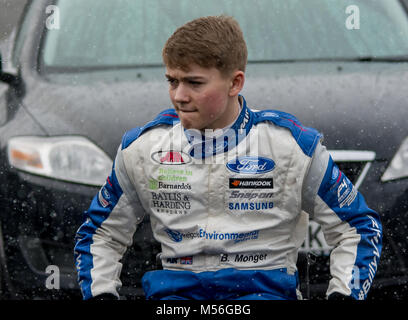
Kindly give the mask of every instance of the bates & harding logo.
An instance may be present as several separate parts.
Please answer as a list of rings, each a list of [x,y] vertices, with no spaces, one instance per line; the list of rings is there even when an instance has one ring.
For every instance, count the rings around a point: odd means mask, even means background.
[[[229,188],[232,189],[273,189],[273,179],[271,178],[257,178],[259,179],[253,178],[230,178],[229,181]]]
[[[265,173],[271,171],[275,168],[275,162],[271,159],[263,157],[259,157],[243,156],[230,161],[226,165],[229,170],[237,173],[246,174],[260,174]]]

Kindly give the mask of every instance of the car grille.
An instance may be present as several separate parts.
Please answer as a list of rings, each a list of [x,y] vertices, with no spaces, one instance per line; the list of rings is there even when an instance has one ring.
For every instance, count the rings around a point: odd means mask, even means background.
[[[329,150],[334,162],[338,165],[339,169],[346,175],[355,186],[358,189],[364,180],[371,166],[371,162],[375,160],[375,152],[371,151],[343,150]]]

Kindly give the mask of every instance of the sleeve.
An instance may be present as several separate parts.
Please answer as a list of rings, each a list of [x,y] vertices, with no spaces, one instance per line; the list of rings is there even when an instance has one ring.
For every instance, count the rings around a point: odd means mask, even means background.
[[[114,161],[111,173],[107,178],[105,183],[93,199],[88,210],[84,214],[84,221],[77,231],[75,238],[74,258],[80,287],[84,300],[86,300],[101,294],[112,294],[119,297],[117,289],[121,287],[120,276],[122,265],[120,261],[128,246],[132,244],[133,236],[139,223],[143,220],[144,213],[137,194],[126,172],[121,146]]]
[[[320,224],[327,243],[334,247],[330,255],[330,269],[331,277],[326,296],[336,292],[360,300],[364,300],[370,288],[378,266],[382,245],[382,227],[379,216],[376,212],[368,207],[362,195],[339,169],[324,146],[319,143],[316,148],[310,167],[304,182],[303,191],[303,209],[309,213],[311,219]]]

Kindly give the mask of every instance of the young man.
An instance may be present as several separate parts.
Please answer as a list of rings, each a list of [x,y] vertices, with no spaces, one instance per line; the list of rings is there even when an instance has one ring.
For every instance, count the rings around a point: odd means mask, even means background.
[[[247,54],[244,38],[238,23],[230,16],[198,18],[180,27],[168,40],[163,50],[170,97],[175,109],[165,110],[151,122],[124,135],[111,174],[85,214],[86,220],[77,232],[75,254],[78,276],[84,299],[101,298],[117,298],[120,285],[121,257],[131,242],[138,223],[148,214],[155,239],[161,243],[161,258],[163,269],[146,273],[142,280],[146,299],[300,299],[296,265],[298,250],[305,238],[309,216],[321,224],[328,244],[334,246],[331,256],[331,278],[327,292],[329,298],[365,299],[379,261],[381,246],[381,226],[378,214],[367,207],[362,196],[338,168],[321,142],[321,135],[314,129],[303,127],[296,118],[284,112],[251,110],[239,93],[244,86]]]

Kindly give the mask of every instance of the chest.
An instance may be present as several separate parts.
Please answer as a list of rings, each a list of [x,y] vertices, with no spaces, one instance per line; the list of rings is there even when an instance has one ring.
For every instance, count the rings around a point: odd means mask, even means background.
[[[301,195],[301,188],[307,160],[298,153],[295,144],[289,143],[278,132],[273,136],[258,131],[256,137],[248,136],[230,150],[207,157],[195,157],[191,155],[191,145],[181,137],[174,139],[171,145],[165,137],[138,154],[138,163],[146,164],[137,166],[135,178],[144,208],[156,219],[167,225],[173,225],[178,223],[207,225],[211,222],[224,224],[243,225],[257,221],[277,224],[294,219],[300,211]]]

